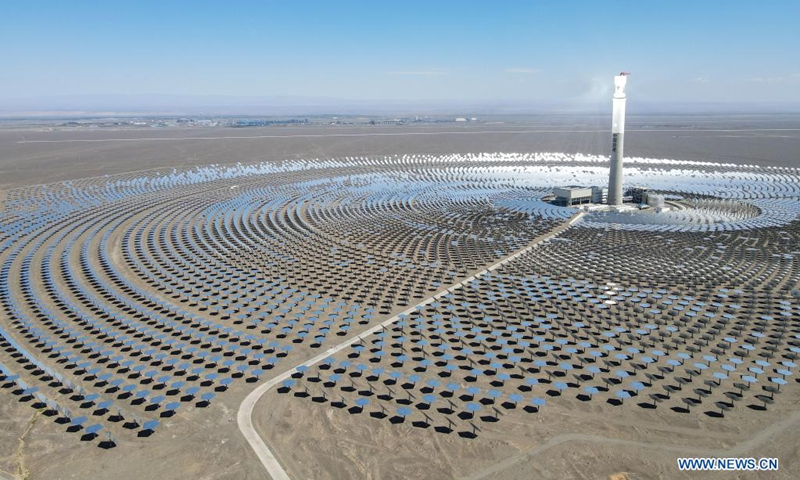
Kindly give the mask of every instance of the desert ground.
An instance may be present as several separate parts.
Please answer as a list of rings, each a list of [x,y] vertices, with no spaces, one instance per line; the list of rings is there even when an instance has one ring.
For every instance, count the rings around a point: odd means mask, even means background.
[[[800,246],[800,120],[795,116],[634,116],[629,121],[625,154],[633,159],[628,179],[674,197],[666,215],[617,217],[553,206],[542,201],[554,186],[572,181],[603,182],[608,135],[604,118],[530,118],[461,126],[316,126],[239,129],[203,128],[97,130],[6,124],[0,131],[0,241],[1,275],[0,476],[31,479],[90,478],[270,478],[236,422],[241,403],[256,387],[285,373],[288,379],[259,398],[252,413],[253,428],[290,478],[463,478],[798,478],[799,387],[795,368],[800,321],[797,299]],[[676,457],[779,457],[778,472],[679,472]],[[326,356],[328,348],[353,340],[346,348]],[[383,323],[373,336],[360,334]]]
[[[608,119],[604,116],[543,116],[521,119],[502,117],[491,123],[414,126],[316,126],[239,129],[190,128],[180,129],[79,129],[24,126],[0,129],[0,187],[5,188],[141,170],[172,168],[199,165],[309,158],[331,158],[345,156],[503,152],[555,152],[606,155],[609,148]],[[630,156],[777,166],[797,166],[797,145],[800,140],[800,117],[788,115],[629,116],[625,153]]]

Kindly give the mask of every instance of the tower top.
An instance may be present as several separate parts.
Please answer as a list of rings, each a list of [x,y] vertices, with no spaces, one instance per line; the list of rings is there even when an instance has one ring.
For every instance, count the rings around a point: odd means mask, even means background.
[[[626,98],[625,88],[627,81],[627,72],[622,72],[622,74],[614,77],[614,83],[615,89],[614,94],[614,98]]]

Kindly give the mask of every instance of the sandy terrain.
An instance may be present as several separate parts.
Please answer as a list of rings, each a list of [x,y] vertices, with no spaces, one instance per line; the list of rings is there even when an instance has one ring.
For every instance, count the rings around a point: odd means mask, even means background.
[[[781,471],[758,474],[739,474],[739,478],[796,478],[799,472],[797,462],[797,425],[796,404],[767,416],[731,419],[723,426],[701,414],[688,417],[668,412],[653,414],[637,407],[623,410],[607,405],[590,407],[577,401],[545,409],[537,414],[513,413],[496,424],[479,421],[480,434],[477,439],[464,438],[455,433],[445,434],[412,425],[410,419],[400,426],[370,417],[368,412],[352,414],[346,410],[306,401],[300,402],[290,396],[274,393],[265,398],[259,424],[291,474],[299,478],[397,478],[466,479],[579,478],[584,479],[607,478],[618,472],[628,472],[632,478],[706,478],[707,473],[678,471],[675,460],[680,457],[710,456],[777,457],[781,459]],[[751,444],[748,440],[774,425],[776,432]],[[730,478],[731,473],[708,477]]]
[[[257,385],[529,244],[532,240],[556,228],[572,215],[538,202],[552,182],[589,171],[595,164],[532,166],[520,160],[434,157],[375,159],[374,155],[544,151],[604,153],[608,136],[599,120],[577,125],[563,119],[557,122],[431,127],[320,127],[90,131],[7,128],[0,130],[0,258],[4,262],[0,324],[6,331],[0,361],[20,378],[0,380],[0,477],[40,479],[87,478],[239,479],[268,477],[235,424],[240,401]],[[562,233],[559,238],[478,283],[455,290],[451,300],[423,309],[380,341],[372,337],[335,355],[336,365],[348,360],[387,369],[373,378],[347,367],[313,368],[289,388],[271,390],[257,403],[253,418],[256,429],[292,478],[452,479],[593,478],[732,478],[678,471],[675,458],[697,456],[779,457],[780,472],[736,473],[736,478],[797,478],[800,387],[794,376],[774,373],[790,360],[800,319],[790,299],[798,284],[797,181],[789,169],[758,179],[756,193],[730,186],[730,176],[750,174],[727,166],[679,191],[684,195],[711,196],[730,191],[730,203],[678,203],[698,225],[688,233],[614,228],[600,215]],[[795,119],[751,117],[726,122],[718,118],[636,120],[629,130],[626,155],[796,167],[800,128]],[[666,312],[669,294],[714,321],[706,325],[683,322],[668,342],[636,329],[664,332],[673,318],[650,314],[622,297],[597,312],[566,299],[569,293],[602,300],[605,281],[636,278],[626,285]],[[604,345],[639,349],[588,378],[586,352]],[[248,163],[267,160],[255,174],[209,168],[204,177],[156,174],[197,165]],[[162,375],[184,381],[166,401],[187,397],[174,415],[164,413],[164,400],[147,403],[170,390],[154,379]],[[363,156],[367,158],[309,169],[282,160]],[[143,395],[140,403],[97,377],[105,370]],[[615,375],[619,368],[629,373],[588,399],[579,390]],[[14,346],[18,344],[71,383],[44,375]],[[96,421],[117,441],[114,449],[82,431]],[[730,315],[729,290],[745,289],[748,308]],[[651,389],[617,402],[613,390],[630,387],[632,379]],[[687,385],[652,408],[648,394],[676,384]],[[743,359],[724,380],[711,375],[727,357]],[[737,386],[761,357],[770,365],[744,388]],[[757,345],[751,354],[719,342],[732,335]],[[670,184],[660,167],[636,173],[656,185]],[[59,405],[57,410],[24,393],[20,381]],[[648,366],[636,362],[657,347],[669,351]],[[759,389],[777,375],[787,379],[778,392]],[[205,403],[187,390],[191,384],[217,396]],[[667,364],[676,352],[693,354],[689,364]],[[418,409],[423,394],[437,393],[436,406]],[[523,325],[521,320],[546,316],[554,325]],[[456,380],[462,391],[448,397],[442,384]],[[716,416],[714,403],[733,399],[730,410]],[[322,380],[339,368],[344,379],[329,386]],[[506,324],[520,329],[517,337],[495,331]],[[581,337],[579,319],[593,327],[592,337]],[[415,407],[405,419],[392,412],[405,404]],[[548,400],[540,409],[529,406],[534,393]],[[116,406],[104,413],[95,404],[111,398]],[[480,401],[480,413],[466,416],[466,405]],[[55,339],[59,351],[41,341],[39,331]],[[461,398],[467,386],[480,387],[480,395]],[[149,419],[161,422],[150,434],[141,424]],[[706,367],[691,367],[720,347]],[[90,419],[74,429],[69,422],[82,414]],[[492,372],[469,378],[476,364]],[[357,397],[370,397],[370,405],[355,409]],[[541,382],[531,390],[523,382],[534,375]],[[109,325],[114,341],[91,321]],[[525,394],[518,405],[508,399],[512,391]],[[492,388],[502,391],[496,402],[487,398]],[[700,399],[684,412],[686,396]],[[622,324],[624,334],[602,338]],[[770,391],[768,408],[756,400]],[[24,187],[66,180],[73,184]],[[406,380],[391,383],[389,370]],[[554,394],[559,378],[570,383]],[[763,314],[784,321],[764,323]],[[547,283],[524,291],[533,280]],[[143,345],[123,343],[130,335]],[[118,406],[125,421],[112,418]],[[717,232],[717,223],[736,227]]]
[[[497,125],[476,124],[463,127],[422,126],[416,127],[365,127],[329,126],[254,128],[250,129],[88,130],[41,131],[29,129],[1,129],[0,135],[0,188],[119,173],[146,169],[298,158],[326,158],[353,155],[385,155],[490,152],[552,152],[605,154],[609,147],[606,119],[598,118],[586,123],[572,117],[551,123],[545,118],[536,123]],[[629,156],[740,163],[746,164],[796,166],[800,160],[797,155],[800,138],[800,121],[792,117],[699,118],[637,118],[630,119],[625,153]]]

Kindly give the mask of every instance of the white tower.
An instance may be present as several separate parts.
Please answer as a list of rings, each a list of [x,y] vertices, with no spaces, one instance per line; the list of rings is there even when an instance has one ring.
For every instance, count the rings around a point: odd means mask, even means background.
[[[625,90],[628,72],[623,72],[619,75],[614,77],[614,81],[615,89],[613,97],[612,126],[612,148],[610,160],[610,169],[608,195],[608,205],[621,205],[623,196],[622,189],[623,163],[623,155],[625,120],[626,96]]]

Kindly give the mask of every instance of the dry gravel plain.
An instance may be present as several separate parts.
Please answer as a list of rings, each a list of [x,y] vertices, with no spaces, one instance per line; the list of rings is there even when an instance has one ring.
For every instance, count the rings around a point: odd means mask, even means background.
[[[698,408],[685,412],[667,407],[680,405],[672,399],[654,409],[637,405],[643,399],[631,398],[621,403],[581,400],[573,394],[549,396],[547,406],[532,413],[520,406],[494,409],[496,413],[461,421],[455,429],[444,428],[444,414],[431,423],[420,421],[419,410],[403,421],[389,421],[376,404],[354,410],[351,395],[346,405],[335,406],[333,397],[317,401],[299,388],[268,392],[256,406],[254,425],[292,478],[451,479],[607,478],[612,479],[703,478],[800,478],[800,408],[800,386],[793,378],[765,411],[741,406],[718,418]],[[165,172],[197,165],[266,162],[281,165],[283,160],[361,156],[503,152],[559,152],[603,155],[607,148],[606,119],[567,117],[492,124],[374,127],[322,126],[233,129],[212,128],[87,130],[8,126],[0,130],[0,203],[6,211],[14,189],[63,181],[157,170]],[[0,477],[36,479],[254,479],[269,478],[238,429],[235,418],[240,402],[259,382],[237,381],[205,407],[189,406],[162,420],[160,430],[150,437],[127,439],[115,448],[99,449],[96,442],[85,442],[6,387],[0,390]],[[633,117],[630,122],[625,154],[653,158],[721,162],[745,165],[796,167],[800,164],[800,120],[793,116],[747,116],[735,117]],[[674,459],[686,456],[780,457],[779,472],[735,473],[678,472]],[[156,218],[166,226],[180,225],[181,208],[175,207],[175,218],[158,218],[158,203],[133,213],[109,239],[119,253],[122,227],[136,228],[138,218]],[[386,394],[393,401],[403,396],[401,385],[353,378],[355,393],[328,388],[345,396],[370,391],[367,396]],[[488,259],[489,249],[480,245],[453,281],[478,271],[501,255]],[[503,228],[478,215],[452,227],[469,233],[478,223],[499,240]],[[315,354],[304,344],[293,351],[292,364],[280,364],[260,377],[260,382]],[[152,289],[154,284],[142,281],[130,264],[118,259],[117,266],[142,289]],[[386,292],[388,299],[380,320],[406,307]],[[505,245],[509,254],[542,232],[533,230],[521,233],[519,243]],[[357,324],[348,334],[327,340],[333,345],[368,327]],[[545,269],[538,274],[558,276],[557,266],[533,263]],[[796,309],[786,329],[800,335]],[[86,233],[77,239],[99,249],[99,240]],[[0,324],[10,329],[9,311],[1,311]],[[211,193],[189,192],[199,205]],[[409,208],[421,220],[427,213],[418,204]],[[154,291],[154,297],[170,302],[170,291]],[[712,380],[710,372],[702,371],[695,381]],[[486,216],[486,206],[464,204]],[[311,202],[297,214],[310,218]],[[7,364],[18,358],[5,352],[2,361]],[[409,364],[394,368],[413,376]],[[779,247],[788,252],[799,249],[794,243]],[[324,232],[328,239],[336,237],[335,226]],[[753,287],[768,298],[769,287]],[[41,252],[30,257],[36,262],[45,262]],[[787,276],[799,269],[796,262],[789,266]],[[439,226],[455,220],[436,217]],[[70,256],[70,262],[79,269],[78,256]],[[492,384],[477,381],[486,392]],[[15,264],[10,272],[17,274],[22,267]],[[774,294],[775,302],[789,294]],[[556,223],[537,226],[545,231]],[[647,279],[636,284],[645,289]],[[683,285],[684,294],[694,286]]]

